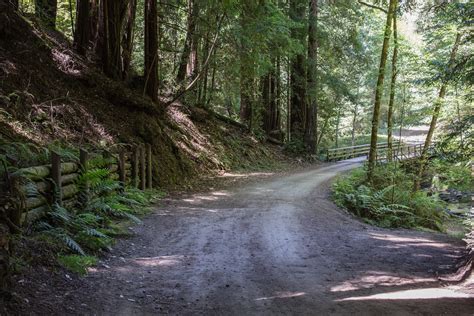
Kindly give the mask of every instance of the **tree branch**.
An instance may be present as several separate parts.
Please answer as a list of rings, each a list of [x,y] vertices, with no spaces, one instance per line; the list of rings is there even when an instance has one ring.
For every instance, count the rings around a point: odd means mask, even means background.
[[[361,1],[359,0],[358,3],[369,7],[371,8],[380,10],[385,13],[387,13],[389,12],[385,9],[376,5],[370,4],[363,1]]]
[[[208,65],[214,50],[215,49],[218,38],[220,28],[225,15],[222,15],[218,23],[218,24],[215,37],[206,59],[201,69],[201,70],[195,78],[185,87],[179,90],[175,96],[169,101],[164,106],[168,106],[180,98],[192,88],[193,88],[195,84],[196,84],[203,74]]]

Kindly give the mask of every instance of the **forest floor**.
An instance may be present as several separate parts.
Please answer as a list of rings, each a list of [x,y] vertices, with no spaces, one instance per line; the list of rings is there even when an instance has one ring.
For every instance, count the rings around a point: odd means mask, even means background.
[[[204,192],[174,194],[159,203],[152,214],[146,217],[141,225],[132,227],[133,237],[119,241],[112,252],[84,278],[63,274],[54,278],[45,278],[46,272],[38,270],[36,276],[43,280],[17,280],[16,290],[30,292],[28,303],[24,304],[21,314],[98,315],[204,314],[209,315],[287,314],[400,315],[471,315],[474,308],[474,283],[470,286],[442,284],[439,277],[454,273],[465,252],[463,241],[441,234],[402,229],[384,229],[370,226],[338,208],[329,199],[330,182],[336,175],[360,165],[357,160],[272,174],[224,174],[226,184],[218,184]],[[245,181],[234,181],[248,176]]]

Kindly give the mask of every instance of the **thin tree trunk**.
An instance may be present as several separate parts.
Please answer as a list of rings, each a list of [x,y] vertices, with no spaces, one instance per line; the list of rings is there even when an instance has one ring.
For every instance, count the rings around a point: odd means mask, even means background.
[[[130,71],[130,67],[132,59],[133,46],[134,38],[134,27],[136,15],[137,0],[130,0],[127,9],[125,20],[125,30],[122,41],[123,45],[122,50],[123,68],[123,72],[122,77],[124,79],[128,79]]]
[[[157,4],[157,0],[145,0],[144,14],[145,16],[145,49],[144,53],[145,67],[145,93],[154,101],[158,101],[158,37]]]
[[[335,142],[336,148],[339,148],[339,144],[338,142],[339,138],[340,120],[341,113],[341,109],[339,106],[337,113],[336,123],[335,138]]]
[[[375,92],[375,97],[372,122],[371,135],[371,142],[368,163],[368,180],[371,181],[372,179],[376,161],[378,132],[381,98],[382,98],[385,69],[389,46],[389,42],[391,33],[391,26],[393,21],[393,17],[397,6],[398,0],[390,0],[385,27],[384,36],[377,82]]]
[[[393,30],[394,46],[392,60],[392,69],[390,89],[390,96],[388,109],[387,124],[387,155],[388,161],[392,161],[393,143],[392,137],[393,121],[394,103],[396,86],[397,70],[398,45],[397,30],[397,22],[396,14],[394,14],[393,19]]]
[[[446,94],[448,82],[448,77],[450,76],[459,46],[461,38],[461,34],[462,33],[458,32],[455,39],[447,66],[444,76],[435,105],[433,112],[429,130],[425,140],[424,146],[421,154],[420,161],[420,165],[418,171],[418,175],[415,180],[414,191],[419,190],[422,176],[423,176],[425,166],[427,162],[428,156],[428,151],[430,147],[437,122],[444,100]]]
[[[78,53],[82,55],[85,55],[87,51],[89,43],[90,27],[90,4],[89,0],[78,0],[77,3],[76,26],[76,30],[74,36],[74,45]]]
[[[308,72],[308,89],[309,103],[307,109],[305,129],[304,140],[307,148],[311,154],[317,153],[317,146],[318,124],[318,111],[317,92],[318,88],[317,75],[317,51],[318,51],[317,34],[318,0],[311,0],[309,10],[308,46],[308,59],[309,63]]]

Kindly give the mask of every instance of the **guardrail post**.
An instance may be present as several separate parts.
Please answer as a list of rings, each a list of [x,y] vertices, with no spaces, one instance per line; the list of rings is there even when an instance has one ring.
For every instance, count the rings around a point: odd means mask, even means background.
[[[146,144],[146,158],[147,168],[146,172],[147,172],[146,182],[146,186],[148,189],[152,189],[152,153],[151,146],[150,144]]]
[[[52,153],[51,151],[51,178],[53,182],[53,202],[57,203],[58,205],[62,205],[62,196],[61,175],[61,159],[60,155],[53,151]]]

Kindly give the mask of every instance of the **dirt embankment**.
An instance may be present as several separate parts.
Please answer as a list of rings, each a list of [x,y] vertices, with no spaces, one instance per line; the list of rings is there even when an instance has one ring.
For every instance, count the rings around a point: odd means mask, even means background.
[[[30,20],[2,9],[1,20],[0,35],[0,136],[1,142],[28,141],[41,146],[57,141],[77,145],[109,148],[124,143],[151,143],[154,159],[154,179],[159,186],[185,184],[197,176],[216,170],[270,163],[279,160],[279,149],[259,142],[237,126],[224,122],[207,110],[177,103],[167,107],[155,104],[143,96],[141,89],[130,89],[127,83],[115,82],[105,77],[91,61],[74,53],[69,44],[60,34],[42,29]]]

